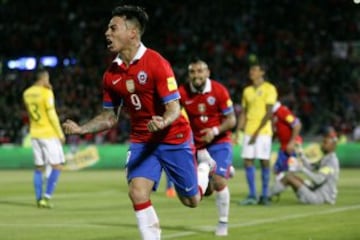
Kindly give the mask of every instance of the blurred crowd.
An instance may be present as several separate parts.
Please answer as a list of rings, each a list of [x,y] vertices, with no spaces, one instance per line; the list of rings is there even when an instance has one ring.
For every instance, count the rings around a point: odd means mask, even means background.
[[[229,89],[236,106],[237,111],[241,111],[240,104],[242,90],[248,82],[248,67],[251,62],[259,60],[266,63],[268,67],[268,80],[278,88],[280,101],[287,105],[303,120],[303,135],[314,135],[320,132],[324,126],[331,125],[344,134],[351,134],[359,123],[360,115],[360,50],[348,48],[344,57],[334,54],[334,43],[339,42],[348,43],[360,40],[360,5],[355,5],[351,0],[301,1],[281,0],[275,2],[268,0],[239,1],[231,0],[219,2],[215,1],[172,1],[161,0],[157,1],[128,1],[145,7],[151,18],[144,36],[144,44],[159,51],[169,60],[173,67],[179,83],[186,81],[187,62],[191,57],[199,56],[208,62],[213,78],[225,84]],[[0,0],[0,58],[1,62],[0,89],[1,93],[0,104],[2,110],[0,116],[0,143],[21,143],[27,132],[28,122],[21,96],[23,89],[31,84],[32,75],[31,71],[17,71],[7,69],[4,63],[8,59],[23,56],[55,55],[61,58],[71,57],[77,60],[75,65],[58,67],[51,70],[51,78],[56,98],[56,103],[61,120],[69,118],[82,122],[102,110],[101,78],[104,71],[114,56],[107,54],[104,33],[113,7],[126,1],[49,1],[39,0],[33,3],[23,0]],[[109,142],[111,143],[127,141],[129,126],[126,114],[123,113],[117,129],[94,136],[84,136],[85,141]]]

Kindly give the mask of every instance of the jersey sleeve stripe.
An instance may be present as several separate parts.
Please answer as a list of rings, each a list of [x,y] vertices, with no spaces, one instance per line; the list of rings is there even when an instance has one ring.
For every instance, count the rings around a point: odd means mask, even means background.
[[[300,122],[300,121],[297,117],[291,124],[291,126],[292,128],[299,124]]]
[[[322,168],[318,171],[321,173],[326,174],[324,175],[333,174],[334,173],[334,169],[330,167],[327,166]]]
[[[167,96],[162,98],[163,103],[165,104],[171,101],[175,100],[180,99],[180,95],[179,92],[175,92]]]
[[[106,108],[114,108],[114,106],[112,102],[103,102],[103,107]]]
[[[229,107],[225,109],[222,110],[222,113],[225,115],[227,115],[235,111],[234,110],[233,106],[232,105],[231,107]]]

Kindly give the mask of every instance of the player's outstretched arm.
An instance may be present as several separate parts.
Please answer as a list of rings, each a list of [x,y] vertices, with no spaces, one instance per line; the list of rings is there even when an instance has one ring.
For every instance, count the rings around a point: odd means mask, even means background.
[[[112,128],[117,122],[117,117],[113,110],[111,109],[107,109],[92,119],[88,122],[82,125],[80,125],[73,121],[68,119],[62,125],[65,133],[68,134],[80,134],[93,133],[103,131]]]

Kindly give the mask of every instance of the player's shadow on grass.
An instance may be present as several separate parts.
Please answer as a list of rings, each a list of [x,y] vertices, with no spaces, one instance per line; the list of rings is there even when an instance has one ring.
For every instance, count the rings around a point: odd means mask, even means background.
[[[29,207],[34,207],[35,205],[35,203],[24,202],[10,201],[4,200],[0,200],[0,204],[6,205],[19,206],[27,207],[31,206]]]
[[[162,225],[161,228],[163,230],[171,230],[179,232],[188,232],[204,234],[205,233],[210,234],[209,231],[205,231],[189,228],[182,226],[168,226]],[[134,240],[134,237],[126,237],[118,235],[117,236],[111,237],[99,238],[99,237],[88,239],[89,240],[116,240],[120,239],[125,240]],[[127,227],[130,227],[136,229],[139,227],[135,224],[113,224],[95,223],[98,225],[109,226],[119,227],[120,226],[129,228]],[[138,233],[136,236],[136,239],[138,239]]]
[[[76,212],[81,212],[98,211],[103,211],[117,209],[119,208],[119,206],[118,204],[114,205],[116,204],[112,205],[100,206],[87,206],[83,208],[77,208],[75,209],[71,208],[71,211]],[[121,205],[120,207],[122,207]],[[68,209],[70,209],[69,207]]]
[[[126,237],[118,235],[116,236],[110,237],[98,238],[100,237],[92,238],[87,239],[89,240],[119,240],[117,239],[126,240],[134,240],[134,237]]]
[[[274,197],[274,198],[270,200],[268,207],[275,206],[283,206],[281,207],[288,206],[298,206],[300,205],[295,198],[293,199],[287,197],[283,198],[279,197],[281,198]],[[240,202],[245,198],[241,198],[237,199],[231,199],[230,203],[233,205],[240,207],[263,207],[265,206],[257,204],[253,205],[241,205]]]
[[[178,226],[173,226],[161,225],[161,229],[164,230],[174,231],[187,232],[206,233],[210,231],[205,230],[197,229],[189,227],[176,225]],[[121,223],[108,223],[100,222],[102,223],[96,222],[91,223],[94,224],[102,226],[110,226],[117,227],[132,228],[136,229],[138,228],[137,224]]]

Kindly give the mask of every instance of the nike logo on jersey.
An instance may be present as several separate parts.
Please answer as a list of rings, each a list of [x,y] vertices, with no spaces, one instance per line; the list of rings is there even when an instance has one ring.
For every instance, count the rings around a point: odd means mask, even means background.
[[[122,79],[121,77],[117,79],[112,81],[112,84],[115,85]]]
[[[193,103],[193,100],[189,100],[185,101],[185,104],[188,105]]]

